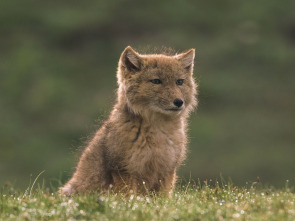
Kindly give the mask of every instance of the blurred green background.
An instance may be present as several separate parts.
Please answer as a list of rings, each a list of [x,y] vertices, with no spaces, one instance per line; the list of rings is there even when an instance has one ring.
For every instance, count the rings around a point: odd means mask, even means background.
[[[0,1],[0,185],[9,182],[21,188],[26,188],[31,180],[44,170],[42,177],[48,182],[57,187],[59,178],[64,183],[71,175],[81,149],[87,140],[95,131],[102,120],[106,119],[115,99],[116,79],[115,74],[119,57],[124,48],[130,45],[142,52],[151,51],[155,47],[169,46],[177,51],[196,48],[195,75],[199,85],[199,108],[191,117],[189,135],[190,141],[188,158],[178,173],[181,179],[218,179],[221,173],[225,179],[231,178],[234,184],[242,185],[255,180],[258,175],[264,183],[280,187],[288,180],[294,184],[295,158],[295,87],[295,1],[280,1],[272,0],[250,1],[235,0],[213,1],[126,1],[19,1]]]

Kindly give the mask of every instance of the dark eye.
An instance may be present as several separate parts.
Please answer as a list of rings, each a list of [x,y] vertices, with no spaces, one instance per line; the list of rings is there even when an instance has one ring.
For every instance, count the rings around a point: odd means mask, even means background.
[[[178,79],[176,82],[177,85],[182,85],[184,80],[182,79]]]
[[[163,82],[159,79],[154,79],[150,81],[154,84],[161,84]]]

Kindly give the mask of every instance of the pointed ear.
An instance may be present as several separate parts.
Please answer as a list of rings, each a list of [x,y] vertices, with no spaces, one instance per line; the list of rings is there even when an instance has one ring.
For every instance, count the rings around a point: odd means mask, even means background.
[[[127,47],[126,47],[121,56],[121,61],[122,65],[130,71],[135,71],[135,72],[140,70],[141,66],[141,59],[140,55],[131,47],[129,46]]]
[[[177,58],[181,63],[185,69],[191,69],[193,67],[194,63],[195,53],[195,49],[190,49],[190,50],[181,54],[177,55]]]

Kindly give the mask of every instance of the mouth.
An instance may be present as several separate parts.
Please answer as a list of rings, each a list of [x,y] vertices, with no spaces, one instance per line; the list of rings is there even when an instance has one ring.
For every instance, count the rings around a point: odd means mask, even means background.
[[[170,108],[172,109],[164,109],[167,111],[171,111],[178,112],[182,110],[183,109],[176,108],[178,109],[174,108]]]

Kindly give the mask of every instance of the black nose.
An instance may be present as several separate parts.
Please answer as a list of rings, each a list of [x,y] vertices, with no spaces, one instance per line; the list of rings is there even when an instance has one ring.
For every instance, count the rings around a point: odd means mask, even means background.
[[[173,103],[174,103],[175,106],[180,107],[183,105],[183,101],[182,100],[177,98],[178,99],[175,99]]]

